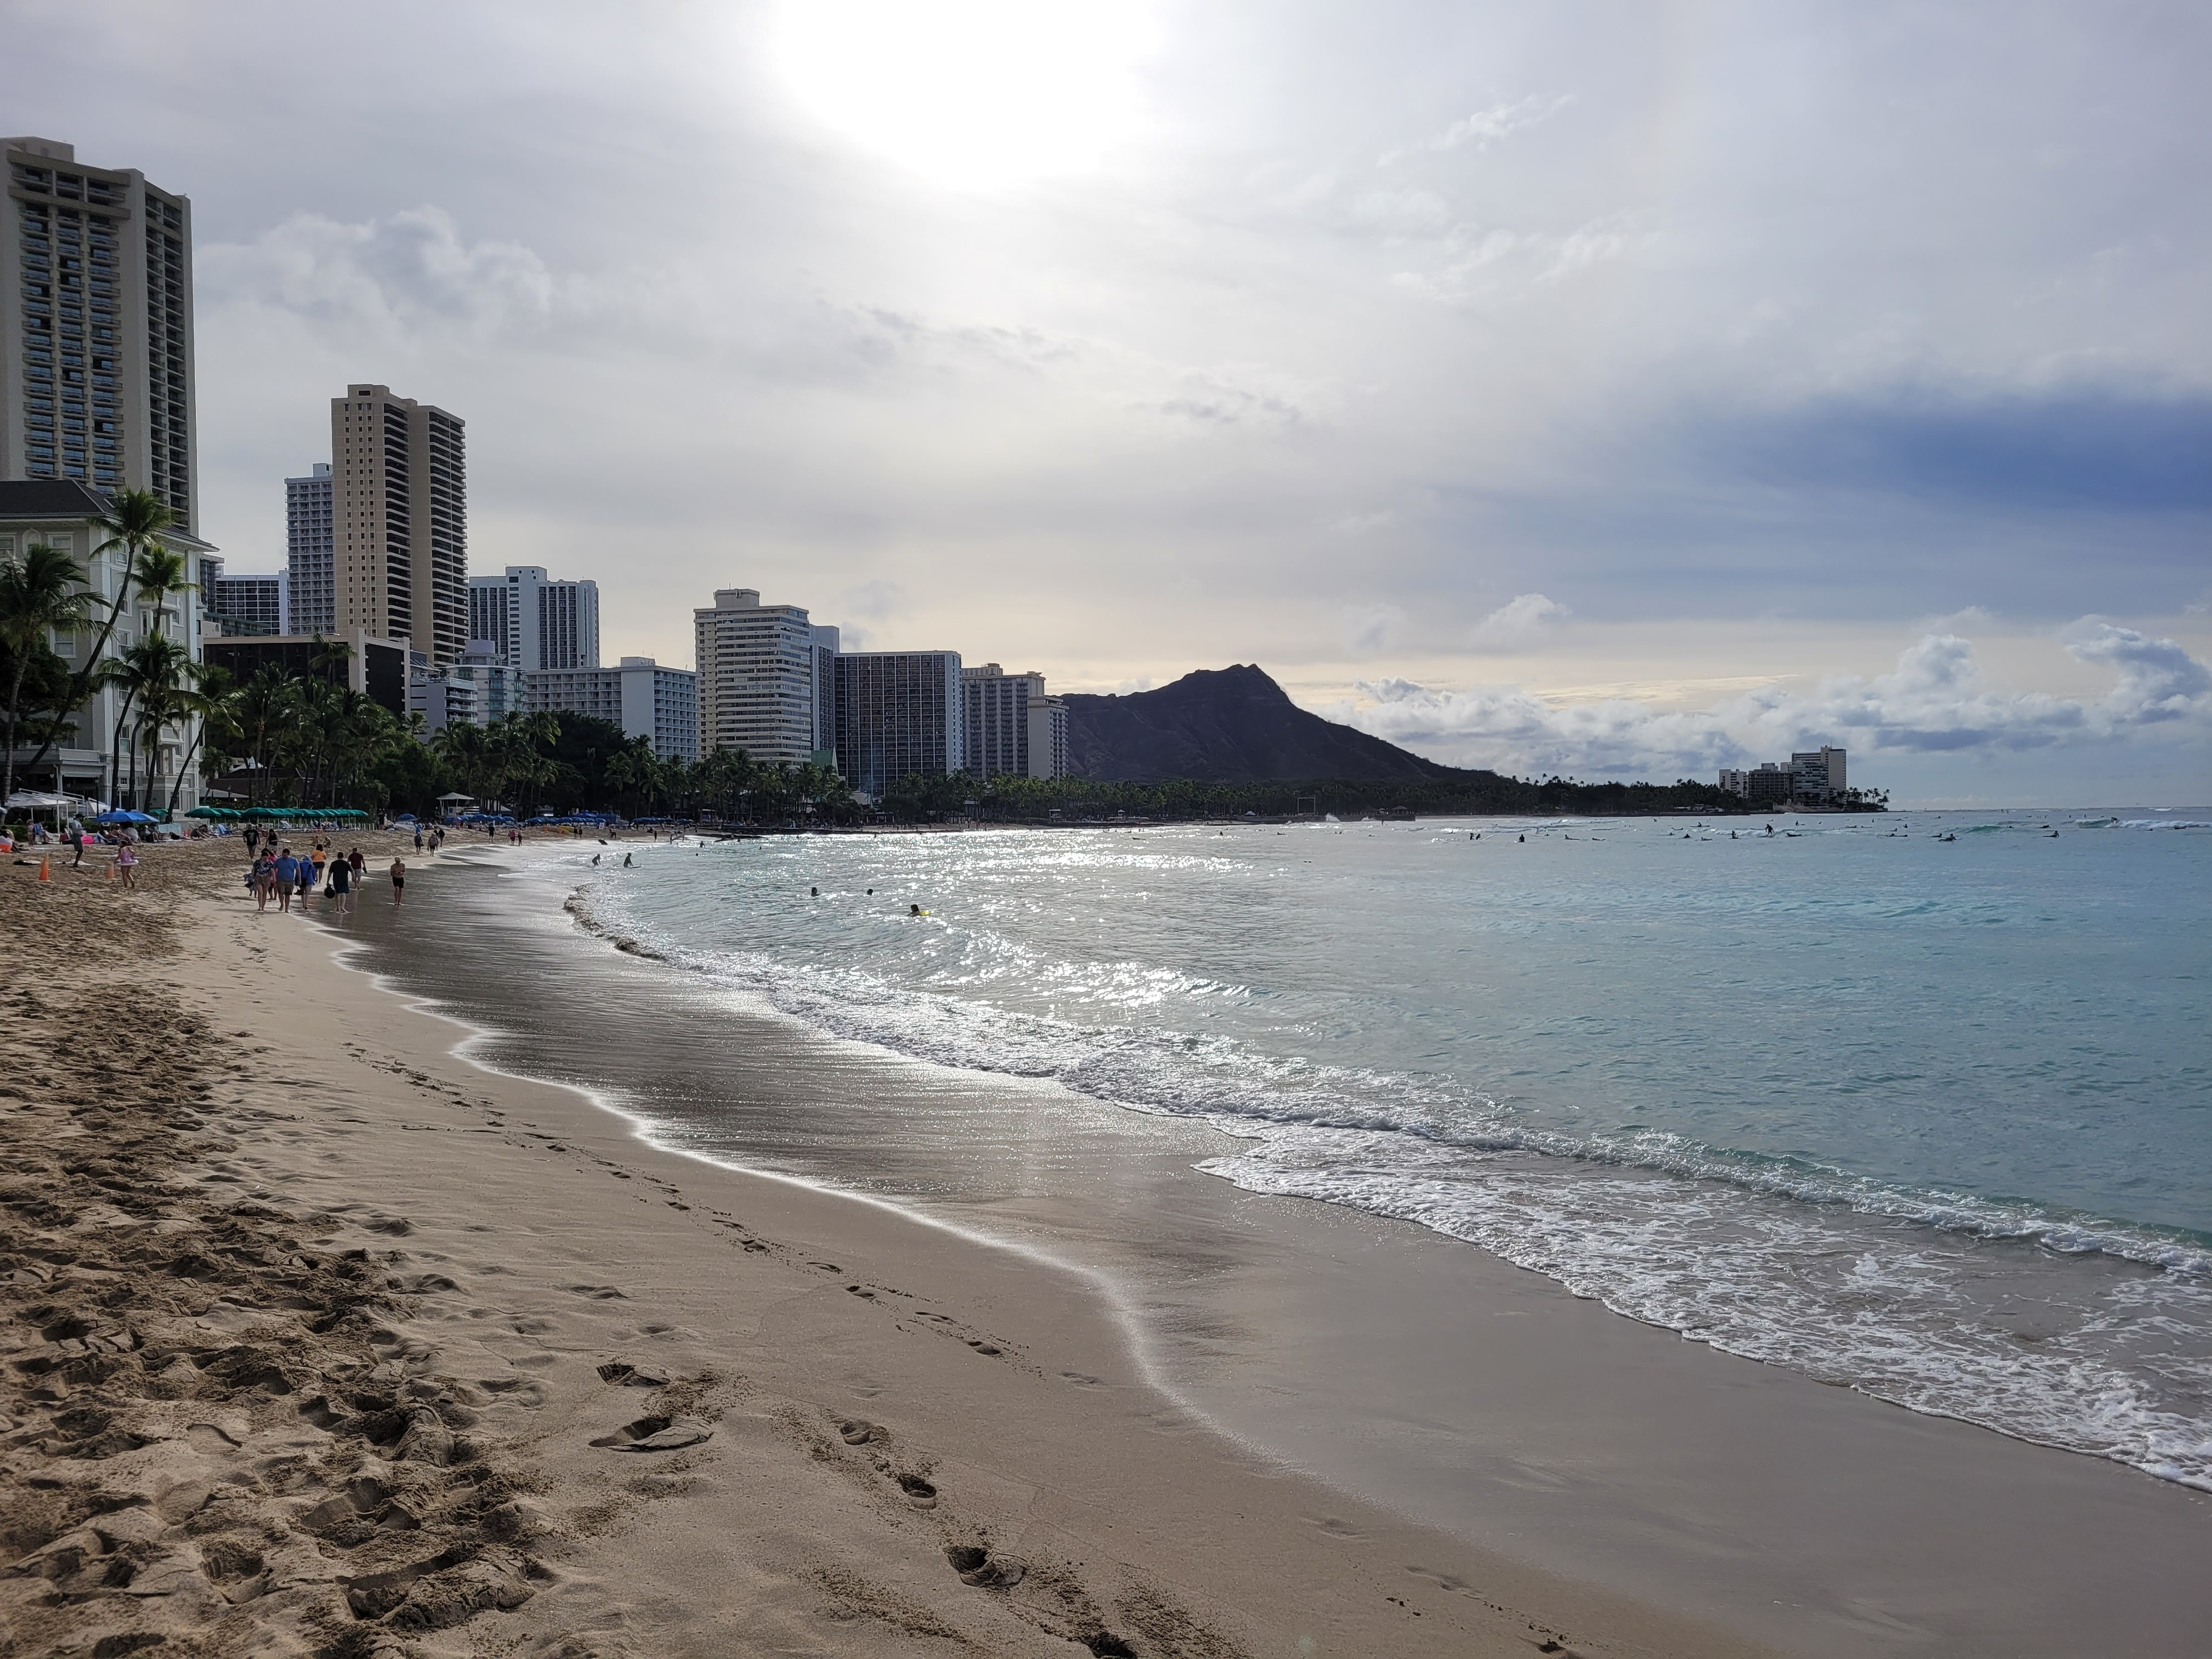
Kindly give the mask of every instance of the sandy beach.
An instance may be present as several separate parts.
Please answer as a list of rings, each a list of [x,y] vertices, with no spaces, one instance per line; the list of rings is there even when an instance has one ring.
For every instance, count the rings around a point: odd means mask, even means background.
[[[1744,1654],[1763,1650],[1727,1632],[1411,1523],[1252,1455],[1143,1382],[1111,1306],[1036,1260],[878,1207],[653,1151],[574,1091],[495,1076],[447,1054],[456,1030],[337,965],[324,927],[255,910],[236,884],[240,849],[220,844],[151,852],[137,895],[97,877],[13,868],[0,922],[19,962],[69,945],[74,972],[11,990],[6,1070],[7,1575],[0,1599],[8,1653],[622,1654]]]

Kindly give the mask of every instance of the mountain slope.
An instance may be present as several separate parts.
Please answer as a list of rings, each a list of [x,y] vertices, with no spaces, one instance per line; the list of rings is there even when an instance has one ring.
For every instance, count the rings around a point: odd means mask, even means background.
[[[1256,665],[1239,665],[1218,671],[1196,671],[1163,688],[1125,696],[1066,695],[1071,772],[1099,781],[1135,781],[1180,778],[1224,782],[1327,779],[1383,782],[1474,778],[1480,775],[1431,763],[1389,743],[1297,708],[1271,678]]]

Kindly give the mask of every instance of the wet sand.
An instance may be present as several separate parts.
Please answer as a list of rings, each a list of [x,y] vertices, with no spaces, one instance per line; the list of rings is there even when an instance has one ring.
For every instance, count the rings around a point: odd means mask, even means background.
[[[17,1653],[608,1656],[748,1652],[1227,1656],[1274,1654],[1752,1654],[1759,1646],[1655,1605],[1469,1545],[1256,1457],[1148,1382],[1121,1311],[1093,1277],[901,1212],[657,1151],[574,1091],[489,1074],[450,1054],[456,1030],[337,966],[319,921],[256,911],[236,885],[236,848],[151,851],[145,894],[0,870],[0,935],[20,972],[7,995],[0,1340],[8,1382],[0,1447],[0,1641]],[[602,1063],[628,1064],[628,1022],[507,954],[506,981],[534,990]],[[491,937],[441,904],[467,877],[424,860],[398,925],[434,957]],[[351,930],[392,927],[388,890],[372,881]]]
[[[2212,1602],[2199,1563],[2212,1557],[2212,1501],[2130,1470],[1920,1415],[1632,1323],[1455,1241],[1338,1208],[1240,1193],[1189,1168],[1237,1143],[1200,1125],[1145,1117],[1046,1086],[921,1065],[820,1036],[696,979],[584,939],[557,904],[568,875],[440,871],[440,906],[460,925],[428,951],[371,947],[362,957],[501,1033],[471,1046],[487,1063],[595,1086],[655,1121],[665,1145],[896,1200],[1075,1267],[1121,1311],[1139,1374],[1243,1443],[1477,1547],[1799,1653],[2082,1653],[2112,1643],[2143,1653],[2196,1653]]]

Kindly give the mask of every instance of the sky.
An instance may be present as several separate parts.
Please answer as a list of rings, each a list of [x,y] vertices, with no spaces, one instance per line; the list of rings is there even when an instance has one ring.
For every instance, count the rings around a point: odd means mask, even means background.
[[[329,456],[328,399],[363,380],[447,407],[468,422],[472,570],[527,562],[601,584],[604,651],[690,664],[690,608],[738,584],[844,627],[848,648],[949,648],[1079,691],[1139,690],[1196,668],[1256,661],[1304,705],[1438,759],[1525,775],[1675,779],[1832,743],[1900,804],[2212,806],[2212,9],[2196,3],[1577,3],[811,0],[752,4],[197,5],[0,0],[6,131],[55,137],[193,198],[203,530],[241,571],[282,562],[283,479]]]

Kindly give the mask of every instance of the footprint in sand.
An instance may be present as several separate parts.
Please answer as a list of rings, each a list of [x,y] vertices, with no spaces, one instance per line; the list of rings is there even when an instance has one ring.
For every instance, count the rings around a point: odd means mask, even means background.
[[[890,1441],[890,1432],[879,1425],[859,1419],[841,1420],[837,1425],[843,1442],[849,1445],[858,1445],[874,1441]]]
[[[596,1370],[604,1382],[628,1387],[654,1388],[666,1386],[672,1379],[664,1372],[652,1365],[641,1365],[620,1360],[600,1364]]]
[[[895,1480],[914,1507],[925,1510],[935,1508],[938,1500],[937,1489],[933,1483],[917,1474],[902,1473],[894,1476]]]
[[[579,1285],[567,1287],[574,1293],[595,1300],[627,1299],[625,1293],[613,1286]]]
[[[592,1439],[589,1443],[595,1447],[639,1453],[673,1450],[701,1443],[711,1437],[712,1428],[694,1419],[680,1418],[647,1417],[636,1419],[611,1434]]]
[[[994,1559],[987,1547],[977,1546],[948,1546],[945,1552],[947,1560],[964,1584],[1000,1591],[1012,1589],[1026,1576],[1026,1565],[1008,1558]]]

